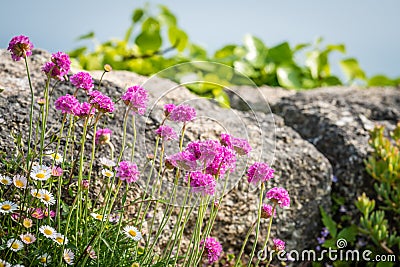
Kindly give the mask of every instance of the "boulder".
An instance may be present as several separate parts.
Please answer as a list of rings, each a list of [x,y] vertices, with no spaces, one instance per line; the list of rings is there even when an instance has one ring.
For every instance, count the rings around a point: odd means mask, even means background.
[[[139,165],[143,165],[147,154],[151,153],[152,149],[150,145],[154,140],[154,131],[161,121],[162,105],[166,103],[180,104],[186,102],[196,108],[199,125],[193,124],[188,125],[186,142],[191,139],[217,138],[221,132],[226,131],[238,137],[248,138],[253,148],[252,156],[247,163],[239,164],[228,194],[226,194],[212,234],[220,240],[225,250],[238,254],[247,231],[255,219],[258,202],[258,189],[249,186],[244,175],[246,164],[256,161],[269,162],[276,170],[276,175],[267,185],[267,189],[276,186],[286,187],[291,197],[291,205],[289,209],[279,210],[277,219],[274,224],[273,237],[278,237],[286,241],[288,249],[302,249],[313,246],[320,230],[319,225],[320,220],[319,205],[329,210],[332,172],[330,163],[313,145],[305,140],[291,128],[286,126],[282,118],[265,110],[255,111],[244,111],[222,108],[215,103],[192,94],[184,87],[178,86],[171,81],[155,77],[150,79],[133,73],[122,71],[114,71],[106,74],[100,90],[114,99],[118,99],[128,85],[142,84],[150,92],[150,101],[148,111],[145,116],[136,119],[138,136],[135,157]],[[0,87],[5,89],[0,95],[0,122],[1,130],[0,151],[13,151],[14,147],[10,132],[26,134],[29,118],[29,90],[23,62],[13,62],[9,54],[3,50],[0,53]],[[50,54],[41,50],[35,50],[29,61],[32,80],[36,97],[40,97],[43,91],[45,75],[39,69],[50,58]],[[112,140],[118,154],[122,138],[122,124],[125,107],[120,100],[113,115],[104,117],[102,126],[106,126],[113,131]],[[66,82],[59,82],[51,99],[52,103],[60,95],[74,92],[74,88]],[[50,133],[55,132],[60,128],[61,114],[51,107],[51,114],[56,114],[49,117]],[[133,128],[129,124],[127,132],[128,145],[133,139]],[[171,230],[176,220],[175,213],[166,228]],[[133,217],[137,211],[136,207],[129,207],[128,212]],[[267,228],[265,220],[261,226],[263,238]],[[107,148],[100,148],[99,154],[107,155]],[[99,78],[102,72],[92,72],[94,78]],[[162,244],[169,240],[167,235],[159,242]],[[36,103],[34,111],[38,114],[39,107]],[[83,100],[86,96],[80,94],[78,99]],[[130,192],[128,196],[133,199],[134,193]],[[158,218],[159,214],[148,214]],[[129,153],[123,157],[130,158]],[[96,87],[100,84],[96,79]],[[35,122],[39,118],[35,114]],[[172,148],[167,153],[174,152]],[[187,236],[184,243],[188,243]]]

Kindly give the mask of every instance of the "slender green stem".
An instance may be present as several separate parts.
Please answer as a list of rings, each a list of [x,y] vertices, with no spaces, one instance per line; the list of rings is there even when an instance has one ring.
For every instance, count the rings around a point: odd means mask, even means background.
[[[121,148],[120,153],[117,164],[121,161],[124,152],[126,140],[126,136],[127,122],[129,112],[129,108],[126,108],[125,114],[124,114],[123,131],[123,136]]]
[[[249,229],[247,233],[244,241],[239,254],[237,257],[237,259],[234,266],[235,267],[241,266],[241,257],[243,253],[249,237],[251,233],[252,233],[257,222],[257,220],[253,222],[253,223]]]
[[[31,97],[30,110],[29,121],[29,125],[28,144],[28,149],[27,153],[26,160],[27,169],[29,169],[30,154],[31,146],[31,142],[33,127],[33,122],[34,102],[34,93],[32,84],[30,76],[30,74],[27,57],[25,55],[24,57],[26,68],[27,75],[30,89]]]
[[[272,213],[270,214],[272,214],[270,218],[269,217],[269,222],[267,236],[265,240],[261,250],[264,251],[264,249],[265,249],[269,239],[272,226],[273,219],[275,212],[277,204],[276,201],[273,206]],[[256,263],[256,265],[257,267],[261,259],[259,257]]]
[[[135,115],[133,113],[132,118],[133,135],[132,151],[131,152],[131,162],[133,162],[135,152],[135,148],[137,135],[135,119]]]
[[[42,162],[43,155],[44,143],[46,128],[46,122],[48,109],[49,105],[48,92],[50,81],[50,76],[48,75],[45,88],[44,90],[45,104],[42,114],[42,123],[40,141],[40,152],[39,157],[40,165]]]
[[[261,212],[263,196],[264,192],[265,184],[263,183],[261,183],[261,188],[259,198],[258,214],[257,219],[257,224],[256,228],[255,239],[251,253],[250,258],[248,265],[248,267],[250,267],[252,262],[258,241],[260,224],[261,216]]]

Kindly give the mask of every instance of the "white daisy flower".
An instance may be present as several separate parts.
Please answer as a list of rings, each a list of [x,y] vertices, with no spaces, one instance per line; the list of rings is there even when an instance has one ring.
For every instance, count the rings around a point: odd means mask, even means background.
[[[23,221],[23,226],[26,228],[31,228],[33,226],[32,221],[30,218],[24,218]]]
[[[39,189],[32,189],[31,191],[31,195],[39,199],[43,198],[42,197],[41,190]]]
[[[7,247],[11,249],[12,251],[16,252],[22,249],[23,249],[24,246],[22,242],[19,240],[15,238],[8,240],[7,243]]]
[[[12,182],[11,178],[5,175],[1,175],[0,173],[0,183],[7,186],[11,184]]]
[[[21,189],[25,189],[27,185],[27,178],[24,176],[19,175],[15,175],[13,178],[13,182],[16,187]]]
[[[44,165],[35,165],[37,166],[33,166],[31,171],[30,176],[32,179],[41,181],[45,181],[51,177],[52,172],[51,168]]]
[[[39,227],[39,231],[46,237],[49,238],[53,238],[53,236],[57,233],[55,229],[53,227],[46,225]]]
[[[138,241],[143,238],[141,233],[136,227],[132,226],[125,226],[123,229],[124,232],[127,237],[133,239],[134,241]]]
[[[25,234],[21,234],[20,237],[23,243],[28,244],[30,244],[36,241],[36,237],[32,234],[31,233],[27,233]]]
[[[47,266],[48,263],[50,263],[51,256],[46,253],[43,254],[37,258],[39,261],[43,266]]]
[[[107,177],[110,178],[114,176],[114,174],[111,170],[107,169],[103,169],[102,171],[102,175]]]
[[[69,249],[64,249],[63,256],[63,258],[68,265],[73,265],[74,256],[75,256],[73,252]]]
[[[106,218],[103,218],[103,215],[96,213],[90,213],[91,216],[96,219],[101,221],[106,219],[107,216],[105,215],[104,217]]]
[[[17,264],[12,267],[24,267],[26,266],[19,264]]]
[[[0,260],[0,267],[10,267],[13,266],[9,263],[1,259]]]
[[[51,159],[55,160],[55,162],[59,164],[63,162],[63,157],[60,153],[56,153],[52,151],[49,151],[45,152],[45,154],[46,156],[51,158]]]
[[[45,204],[47,205],[51,205],[55,204],[55,199],[52,193],[45,189],[41,189],[40,188],[39,193],[41,196],[40,200]]]
[[[100,164],[101,164],[106,167],[110,168],[116,166],[116,163],[115,162],[104,157],[100,158]]]
[[[53,237],[53,239],[57,244],[62,245],[64,244],[65,246],[68,242],[68,239],[63,235],[59,233],[55,233]]]
[[[0,213],[11,213],[18,209],[18,205],[15,203],[7,200],[0,203]]]

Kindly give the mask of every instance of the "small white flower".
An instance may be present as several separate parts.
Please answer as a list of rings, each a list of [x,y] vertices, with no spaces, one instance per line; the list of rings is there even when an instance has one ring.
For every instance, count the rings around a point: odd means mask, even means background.
[[[103,215],[96,213],[91,213],[90,215],[94,218],[101,221],[103,220],[103,222],[106,218],[107,216],[106,215],[104,216],[105,218],[103,218]]]
[[[16,252],[22,249],[23,249],[24,246],[22,242],[19,240],[15,238],[8,240],[7,243],[7,247],[11,249],[12,251]]]
[[[26,266],[19,264],[17,264],[12,267],[24,267]]]
[[[73,265],[74,256],[75,256],[73,252],[69,249],[64,249],[63,256],[63,258],[68,265]]]
[[[41,189],[40,188],[39,193],[41,196],[40,200],[45,204],[47,205],[51,205],[55,204],[55,199],[52,193],[45,189]]]
[[[46,253],[43,254],[37,258],[39,261],[43,266],[47,266],[48,263],[50,263],[51,256]]]
[[[33,166],[31,171],[30,176],[32,179],[41,181],[45,181],[51,177],[52,172],[51,168],[44,165],[35,165],[37,166]]]
[[[16,203],[9,201],[4,201],[0,203],[0,213],[11,213],[18,209],[18,205]]]
[[[46,237],[52,239],[50,238],[54,238],[52,237],[57,233],[55,229],[50,226],[46,225],[39,227],[39,231]]]
[[[13,182],[16,187],[21,189],[25,189],[27,185],[27,178],[24,176],[19,175],[15,175],[13,178]]]
[[[0,267],[10,267],[13,266],[9,263],[1,259],[0,260]]]
[[[133,239],[134,241],[138,241],[143,238],[141,233],[136,227],[132,226],[125,226],[123,229],[123,230],[127,237]]]
[[[106,167],[110,168],[116,166],[116,163],[115,162],[104,157],[100,158],[100,164],[101,164]]]
[[[11,184],[12,182],[11,178],[7,176],[3,175],[0,174],[0,183],[7,186]]]
[[[65,246],[68,242],[68,239],[63,235],[59,233],[55,233],[53,237],[53,239],[57,244],[62,245],[64,244]]]
[[[110,178],[114,176],[114,173],[108,169],[103,169],[102,171],[102,175],[107,177]]]
[[[24,218],[23,221],[23,226],[26,228],[31,228],[33,224],[32,225],[32,220],[29,218]]]
[[[26,244],[30,244],[34,242],[35,242],[36,238],[33,234],[29,233],[25,233],[27,234],[21,234],[20,237],[23,243],[24,242]]]
[[[45,152],[45,154],[46,156],[51,158],[51,159],[55,160],[55,162],[59,164],[63,162],[63,157],[60,153],[56,153],[52,151],[49,151]]]

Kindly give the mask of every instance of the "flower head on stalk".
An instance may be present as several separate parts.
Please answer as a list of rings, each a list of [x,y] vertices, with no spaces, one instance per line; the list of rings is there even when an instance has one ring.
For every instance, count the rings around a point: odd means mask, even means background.
[[[172,111],[176,106],[173,104],[165,104],[164,107],[164,114],[167,118],[169,116]]]
[[[68,55],[62,52],[59,52],[52,54],[51,61],[46,63],[42,66],[42,71],[52,78],[60,80],[64,80],[64,76],[65,76],[69,73],[71,63],[70,59]]]
[[[269,167],[267,163],[266,163],[257,162],[252,165],[249,168],[247,173],[248,177],[248,182],[256,185],[260,182],[265,182],[273,178],[274,176],[274,172],[275,170],[270,167]]]
[[[86,72],[79,72],[71,76],[70,80],[71,82],[76,88],[81,89],[82,89],[89,92],[93,89],[94,85],[93,84],[93,80],[90,74]]]
[[[176,133],[172,127],[165,125],[161,125],[155,132],[159,137],[163,139],[164,143],[165,142],[172,140],[176,140],[178,138]]]
[[[285,242],[279,239],[273,239],[274,246],[274,250],[277,251],[281,251],[285,250]]]
[[[79,117],[84,117],[91,116],[95,114],[95,108],[91,108],[93,107],[87,102],[84,102],[80,104],[80,106],[78,114],[75,114]]]
[[[276,217],[276,211],[275,209],[273,214],[272,215],[273,207],[271,205],[267,204],[263,204],[262,206],[261,213],[261,218],[265,218],[267,219],[272,217],[272,216]]]
[[[213,196],[215,192],[216,182],[213,176],[209,174],[203,174],[203,173],[199,171],[189,173],[186,177],[186,181],[190,181],[190,186],[192,190],[193,193],[199,193],[204,196],[207,195]]]
[[[90,93],[89,103],[93,105],[96,109],[102,112],[107,112],[112,113],[114,110],[114,104],[112,100],[107,96],[103,94],[100,91],[94,90]]]
[[[64,96],[62,96],[58,98],[55,102],[55,107],[57,110],[61,110],[63,114],[70,114],[78,116],[80,111],[80,104],[76,97],[72,95],[67,94]]]
[[[32,55],[32,50],[34,47],[27,36],[21,35],[12,38],[7,49],[11,52],[11,56],[14,61],[18,61],[22,58],[28,57]]]
[[[221,144],[230,148],[234,150],[239,156],[248,155],[252,149],[250,145],[246,139],[237,138],[232,136],[233,135],[225,134],[224,133],[220,135],[220,140]]]
[[[289,207],[290,205],[290,198],[288,192],[283,188],[278,187],[274,187],[267,192],[266,197],[266,198],[271,200],[276,203],[280,205],[280,207]]]
[[[121,161],[119,164],[119,166],[115,168],[117,170],[117,174],[116,176],[120,178],[121,181],[126,180],[127,184],[128,183],[136,182],[138,180],[140,173],[136,164],[133,163],[128,161]]]
[[[112,132],[110,129],[106,128],[102,129],[98,129],[96,132],[95,142],[99,144],[105,144],[109,142],[110,142],[110,140]]]
[[[196,117],[196,110],[192,107],[188,105],[182,104],[173,108],[169,115],[169,119],[176,122],[186,122],[193,121]]]
[[[121,98],[127,106],[128,106],[132,109],[134,113],[137,113],[143,116],[146,110],[146,106],[148,101],[148,94],[146,90],[142,87],[139,85],[134,85],[136,86],[129,87],[125,93],[121,96]]]
[[[215,262],[220,258],[222,251],[222,247],[220,243],[214,238],[213,237],[209,237],[199,243],[201,248],[204,247],[204,250],[207,254],[208,259],[208,263],[211,264]]]

